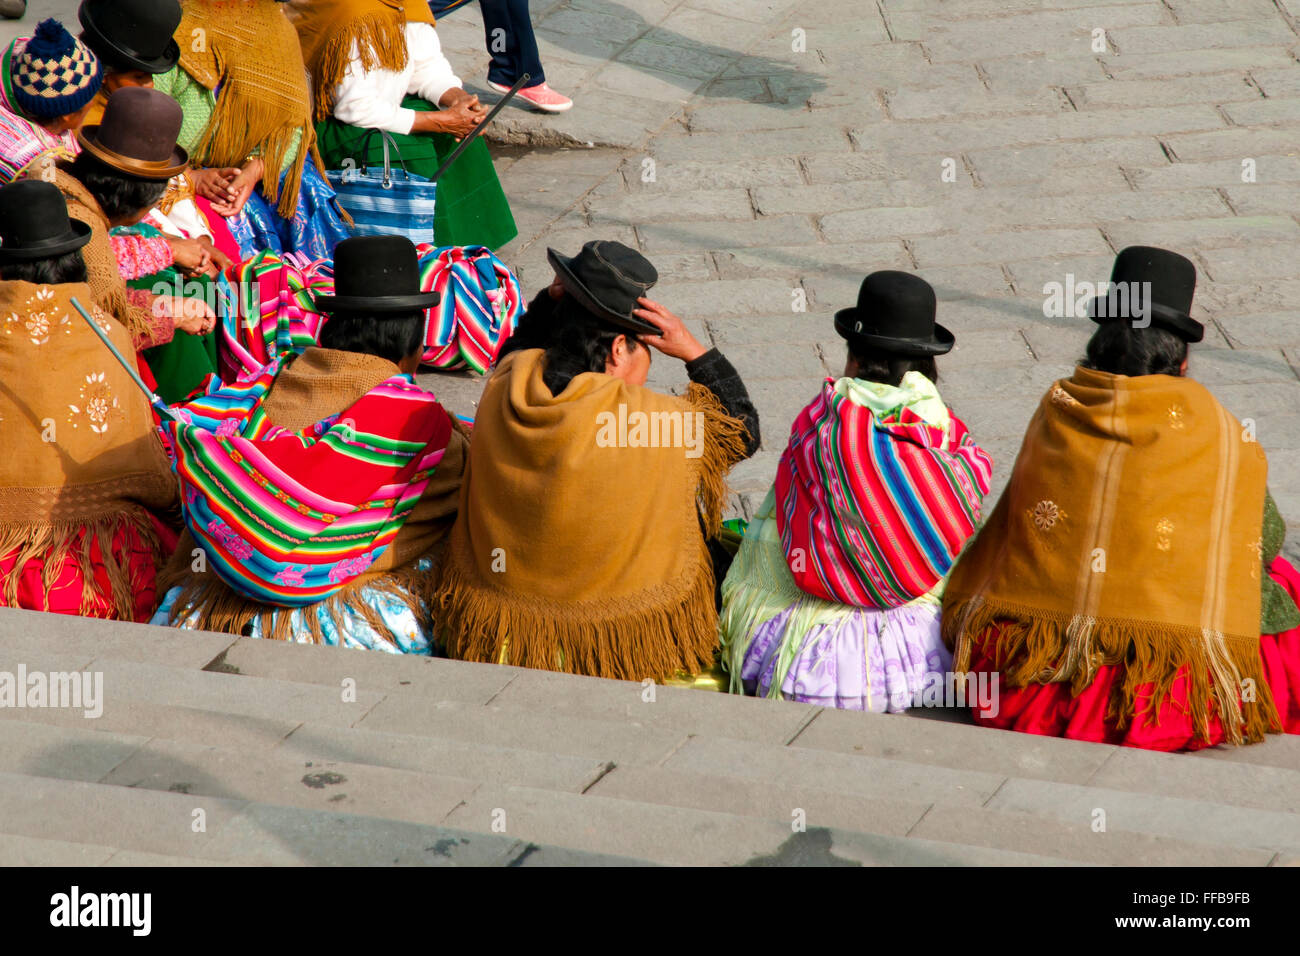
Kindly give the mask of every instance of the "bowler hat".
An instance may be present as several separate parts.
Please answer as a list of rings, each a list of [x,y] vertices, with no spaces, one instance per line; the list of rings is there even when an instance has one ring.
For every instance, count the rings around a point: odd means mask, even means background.
[[[413,243],[404,236],[369,236],[346,239],[337,245],[334,252],[335,294],[315,296],[316,307],[322,312],[361,312],[369,314],[410,313],[431,308],[440,302],[439,292],[421,292],[420,270],[417,251]]]
[[[166,180],[184,171],[188,164],[187,152],[177,144],[184,114],[178,102],[166,94],[148,87],[123,87],[109,96],[100,124],[82,127],[77,134],[77,140],[83,148],[111,167],[138,178],[153,180]]]
[[[38,180],[20,180],[0,188],[0,264],[54,258],[81,248],[90,241],[92,229],[87,223],[69,219],[64,195],[54,184]]]
[[[78,15],[83,29],[82,40],[102,57],[114,64],[125,65],[152,74],[160,74],[170,70],[179,62],[180,48],[173,36],[183,16],[178,0],[82,0]]]
[[[861,283],[856,306],[838,311],[834,320],[836,331],[850,343],[900,356],[920,357],[944,354],[952,349],[955,339],[950,331],[935,322],[936,298],[932,287],[920,277],[901,271],[885,270],[869,274]]]
[[[645,295],[658,279],[656,268],[640,253],[616,241],[596,240],[586,243],[576,256],[567,257],[548,247],[547,255],[565,290],[590,312],[610,323],[640,333],[658,335],[662,330],[656,325],[632,314],[639,306],[637,299]]]
[[[1204,336],[1204,326],[1189,316],[1196,280],[1196,266],[1187,258],[1171,251],[1155,247],[1129,246],[1120,251],[1115,258],[1110,279],[1111,292],[1094,300],[1089,316],[1098,324],[1140,318],[1174,333],[1189,343],[1201,342]],[[1140,293],[1140,284],[1148,284],[1149,295]],[[1125,290],[1123,306],[1119,305],[1121,287]]]

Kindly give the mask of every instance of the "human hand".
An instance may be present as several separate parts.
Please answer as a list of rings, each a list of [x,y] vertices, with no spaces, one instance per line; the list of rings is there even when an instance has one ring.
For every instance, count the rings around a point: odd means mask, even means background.
[[[200,299],[166,296],[160,298],[160,306],[173,320],[174,326],[177,330],[196,335],[206,334],[215,328],[216,316],[205,302]]]
[[[655,325],[661,330],[659,335],[641,335],[642,341],[666,355],[687,362],[694,360],[707,351],[686,327],[680,318],[665,307],[647,297],[641,297],[637,300],[641,307],[632,311],[633,315]]]
[[[187,275],[213,274],[212,258],[202,241],[197,239],[186,239],[167,236],[164,237],[172,251],[174,264]]]
[[[210,168],[192,169],[187,172],[195,186],[196,194],[212,203],[229,202],[235,197],[231,185],[240,173],[240,169],[233,167],[225,168]]]
[[[222,201],[213,201],[213,208],[219,215],[228,218],[238,215],[241,211],[251,193],[261,179],[265,169],[263,161],[257,156],[247,162],[230,183],[228,189],[228,198]]]

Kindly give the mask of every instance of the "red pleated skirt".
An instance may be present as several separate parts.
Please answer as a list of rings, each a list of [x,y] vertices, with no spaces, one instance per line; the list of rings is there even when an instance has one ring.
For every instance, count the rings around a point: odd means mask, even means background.
[[[1123,665],[1101,665],[1092,683],[1075,697],[1068,683],[1031,684],[1022,688],[1012,688],[1001,680],[997,715],[985,716],[972,710],[976,722],[1001,729],[1164,751],[1194,750],[1224,742],[1225,736],[1217,715],[1210,718],[1210,740],[1197,736],[1187,703],[1188,684],[1185,672],[1178,675],[1166,700],[1151,714],[1151,684],[1138,690],[1139,710],[1121,730],[1106,714],[1113,688],[1124,677]],[[1260,652],[1264,674],[1270,688],[1286,733],[1300,734],[1300,627],[1276,635],[1261,635]],[[997,673],[995,651],[1002,624],[993,624],[972,642],[971,671]],[[1295,599],[1300,600],[1300,573],[1280,555],[1270,566],[1269,575]]]

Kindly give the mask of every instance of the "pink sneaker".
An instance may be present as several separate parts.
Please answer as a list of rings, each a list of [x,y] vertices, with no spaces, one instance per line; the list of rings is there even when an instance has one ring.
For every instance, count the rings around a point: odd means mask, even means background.
[[[516,98],[527,102],[538,109],[550,113],[560,113],[568,110],[574,105],[572,100],[556,92],[544,82],[535,86],[523,88],[516,94]],[[508,92],[509,87],[489,81],[488,86],[495,91],[502,93]]]

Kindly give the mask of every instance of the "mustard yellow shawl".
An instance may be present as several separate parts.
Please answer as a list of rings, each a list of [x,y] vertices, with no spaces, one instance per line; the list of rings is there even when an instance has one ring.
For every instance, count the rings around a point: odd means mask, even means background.
[[[1035,682],[1070,682],[1076,693],[1089,684],[1101,664],[1123,664],[1128,671],[1110,712],[1121,724],[1138,716],[1137,688],[1150,682],[1156,688],[1152,708],[1166,698],[1180,667],[1188,669],[1191,715],[1204,737],[1213,711],[1232,741],[1257,740],[1278,723],[1259,655],[1261,532],[1267,465],[1262,448],[1205,388],[1191,379],[1158,375],[1131,378],[1080,368],[1051,387],[1030,423],[1008,486],[990,517],[954,568],[943,601],[943,633],[956,652],[955,670],[967,670],[973,637],[995,620],[1010,621],[998,653],[1013,687]]]
[[[561,394],[553,396],[543,381],[543,350],[525,350],[507,355],[486,385],[478,410],[457,517],[448,544],[434,611],[450,657],[632,680],[665,679],[679,672],[695,673],[710,666],[718,645],[712,569],[699,517],[711,534],[719,531],[727,469],[743,457],[745,425],[727,414],[709,390],[694,385],[685,397],[664,395],[605,374],[576,375]],[[659,432],[656,440],[647,429],[652,420]],[[692,451],[686,438],[699,437]]]

